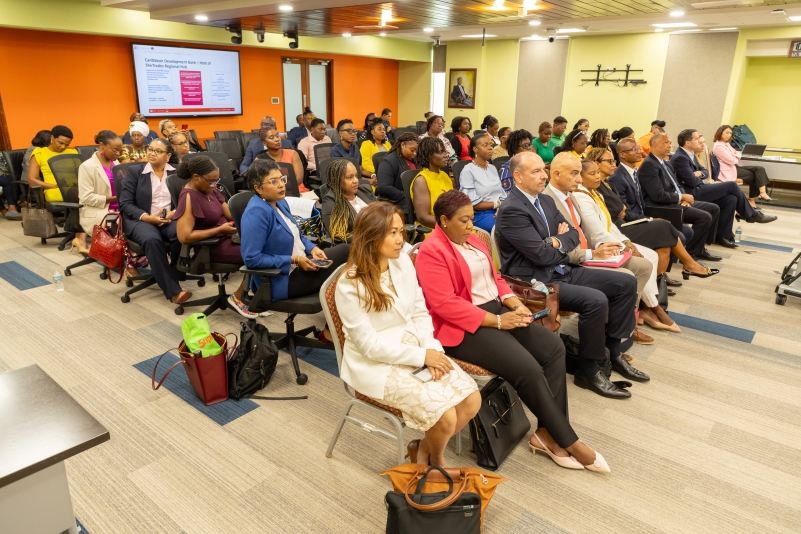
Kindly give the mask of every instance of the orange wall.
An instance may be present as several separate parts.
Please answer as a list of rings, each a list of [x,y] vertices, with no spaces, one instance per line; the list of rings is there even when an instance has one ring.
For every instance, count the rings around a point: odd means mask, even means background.
[[[127,38],[0,28],[0,63],[3,67],[0,89],[13,148],[26,148],[37,131],[61,124],[70,127],[75,135],[73,145],[93,144],[94,134],[105,128],[124,134],[130,116],[137,108],[130,42],[149,42]],[[264,48],[207,46],[206,48],[239,50],[244,114],[240,116],[176,119],[177,124],[187,123],[196,131],[200,139],[212,138],[215,130],[241,129],[247,131],[258,127],[261,116],[273,115],[281,128],[284,121],[281,58],[288,56],[290,51]],[[359,125],[367,114],[389,106],[397,116],[398,94],[398,62],[394,60],[340,55],[292,53],[292,57],[310,57],[333,60],[333,81],[334,119],[351,118]],[[159,118],[148,120],[151,129],[156,130]],[[281,98],[281,105],[269,103],[272,96]],[[294,118],[290,118],[289,127],[294,127]],[[166,45],[180,43],[150,42]],[[204,45],[188,44],[194,48]]]

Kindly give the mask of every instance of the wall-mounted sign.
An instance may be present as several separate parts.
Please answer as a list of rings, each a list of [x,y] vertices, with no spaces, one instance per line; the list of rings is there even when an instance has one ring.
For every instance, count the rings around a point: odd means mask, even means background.
[[[801,41],[792,41],[788,57],[793,58],[801,58]]]

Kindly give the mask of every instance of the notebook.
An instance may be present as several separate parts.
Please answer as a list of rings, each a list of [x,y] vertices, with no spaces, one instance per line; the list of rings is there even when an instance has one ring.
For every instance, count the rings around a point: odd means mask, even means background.
[[[595,259],[587,261],[581,263],[582,266],[602,267],[613,268],[619,268],[629,260],[633,255],[629,252],[624,252],[620,255],[611,257],[604,260],[595,260]]]

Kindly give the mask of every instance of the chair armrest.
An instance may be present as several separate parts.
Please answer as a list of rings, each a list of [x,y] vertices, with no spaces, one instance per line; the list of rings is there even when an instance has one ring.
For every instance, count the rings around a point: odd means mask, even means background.
[[[118,220],[119,216],[119,214],[113,213],[108,213],[106,216],[107,223],[108,222],[114,222]]]
[[[408,234],[413,232],[425,234],[430,233],[433,229],[426,227],[412,224],[408,224],[404,226],[404,228]]]
[[[210,246],[215,245],[220,240],[215,238],[182,244],[178,266],[190,274],[203,274],[207,272],[211,265],[210,250]],[[196,247],[200,247],[192,258],[192,250]]]
[[[252,275],[258,275],[267,277],[276,276],[282,274],[281,269],[250,269],[245,266],[239,268],[239,272]]]
[[[51,210],[60,211],[62,210],[79,209],[83,207],[83,204],[76,203],[62,202],[46,202],[45,205],[46,209]]]

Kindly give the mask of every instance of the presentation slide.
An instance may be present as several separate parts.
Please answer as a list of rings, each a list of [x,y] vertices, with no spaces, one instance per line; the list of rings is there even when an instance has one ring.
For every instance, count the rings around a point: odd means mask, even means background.
[[[149,117],[239,115],[243,113],[241,98],[239,52],[202,49],[132,44],[139,111]]]

